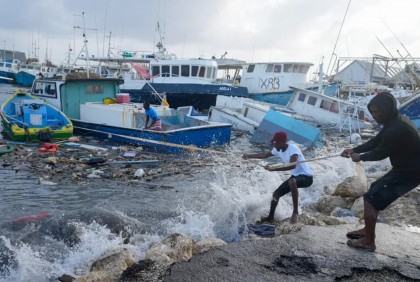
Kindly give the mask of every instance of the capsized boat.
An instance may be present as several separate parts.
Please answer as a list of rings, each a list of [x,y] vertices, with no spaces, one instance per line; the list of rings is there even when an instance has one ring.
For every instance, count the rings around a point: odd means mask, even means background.
[[[62,139],[67,139],[73,135],[73,126],[71,122],[63,112],[41,100],[25,92],[20,90],[11,95],[1,106],[0,113],[3,130],[6,136],[10,139],[17,141],[48,141]]]

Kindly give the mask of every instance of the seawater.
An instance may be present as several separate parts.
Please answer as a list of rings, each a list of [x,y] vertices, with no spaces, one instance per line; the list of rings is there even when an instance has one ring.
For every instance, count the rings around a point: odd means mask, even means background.
[[[210,237],[217,237],[229,242],[235,242],[243,240],[247,224],[253,223],[262,216],[267,214],[272,193],[289,176],[289,172],[269,172],[263,169],[264,160],[241,160],[242,153],[259,151],[250,145],[247,136],[241,140],[232,140],[227,156],[216,155],[209,158],[206,169],[197,174],[172,176],[164,180],[174,188],[159,188],[151,189],[147,184],[131,184],[115,181],[105,182],[92,180],[66,185],[49,186],[38,183],[38,176],[24,169],[17,171],[0,167],[0,211],[2,215],[0,222],[0,281],[54,281],[63,274],[82,275],[88,272],[91,264],[105,252],[120,247],[128,248],[138,259],[143,259],[151,243],[161,240],[168,235],[175,232],[182,233],[198,241]],[[356,175],[355,166],[349,159],[337,158],[309,163],[315,174],[313,186],[306,189],[300,189],[299,199],[301,208],[315,203],[324,193],[324,185],[330,185],[334,187],[346,177]],[[290,194],[281,199],[276,212],[276,219],[282,219],[290,216],[292,211]],[[48,216],[30,222],[15,222],[18,217],[47,213]],[[6,100],[15,88],[7,85],[0,87],[0,102]],[[379,173],[387,167],[386,162],[369,167],[367,174]],[[124,244],[123,232],[117,236],[116,229],[128,231],[132,236],[129,244]],[[321,149],[315,155],[326,154],[325,150]],[[333,148],[339,152],[343,148]]]

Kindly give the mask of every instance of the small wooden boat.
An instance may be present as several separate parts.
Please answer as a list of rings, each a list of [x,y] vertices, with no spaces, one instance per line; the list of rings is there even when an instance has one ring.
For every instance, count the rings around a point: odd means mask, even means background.
[[[71,122],[64,113],[44,101],[33,96],[28,93],[19,90],[6,100],[2,105],[0,110],[0,114],[3,130],[6,136],[12,140],[19,141],[47,141],[61,139],[67,139],[73,135],[73,126]]]

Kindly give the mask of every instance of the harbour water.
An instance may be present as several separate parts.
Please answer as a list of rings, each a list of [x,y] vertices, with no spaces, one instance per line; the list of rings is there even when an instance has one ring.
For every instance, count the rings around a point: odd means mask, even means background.
[[[241,159],[242,153],[260,150],[248,144],[249,135],[232,140],[227,156],[210,156],[205,167],[199,172],[189,175],[182,174],[166,177],[159,187],[151,189],[150,185],[117,181],[100,181],[92,179],[68,185],[45,185],[38,182],[38,176],[23,168],[17,171],[8,167],[0,167],[0,211],[2,215],[0,222],[0,281],[57,281],[57,277],[66,274],[75,276],[87,273],[92,263],[108,250],[120,247],[128,248],[139,259],[143,258],[151,243],[162,239],[173,232],[182,233],[198,241],[210,237],[217,237],[229,242],[243,241],[247,223],[253,223],[263,215],[267,214],[272,193],[280,183],[289,177],[289,172],[267,172],[261,165],[266,161]],[[315,174],[314,183],[309,189],[301,189],[299,197],[301,209],[310,208],[324,193],[324,186],[329,185],[334,187],[344,179],[356,174],[354,162],[338,157],[310,163]],[[276,219],[288,218],[291,213],[291,197],[287,195],[281,199],[276,214]],[[389,166],[387,162],[371,163],[365,167],[368,175],[380,174]],[[311,152],[312,156],[332,155],[342,150],[342,147],[330,147]],[[0,88],[0,103],[13,92],[14,88],[7,85]],[[131,233],[129,244],[124,244],[124,235]]]

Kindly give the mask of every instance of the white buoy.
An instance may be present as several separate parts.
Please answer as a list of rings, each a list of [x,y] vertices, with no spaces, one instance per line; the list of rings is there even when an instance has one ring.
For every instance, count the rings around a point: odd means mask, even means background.
[[[355,144],[361,142],[361,136],[359,134],[355,133],[351,134],[349,137],[349,141],[351,144]]]

